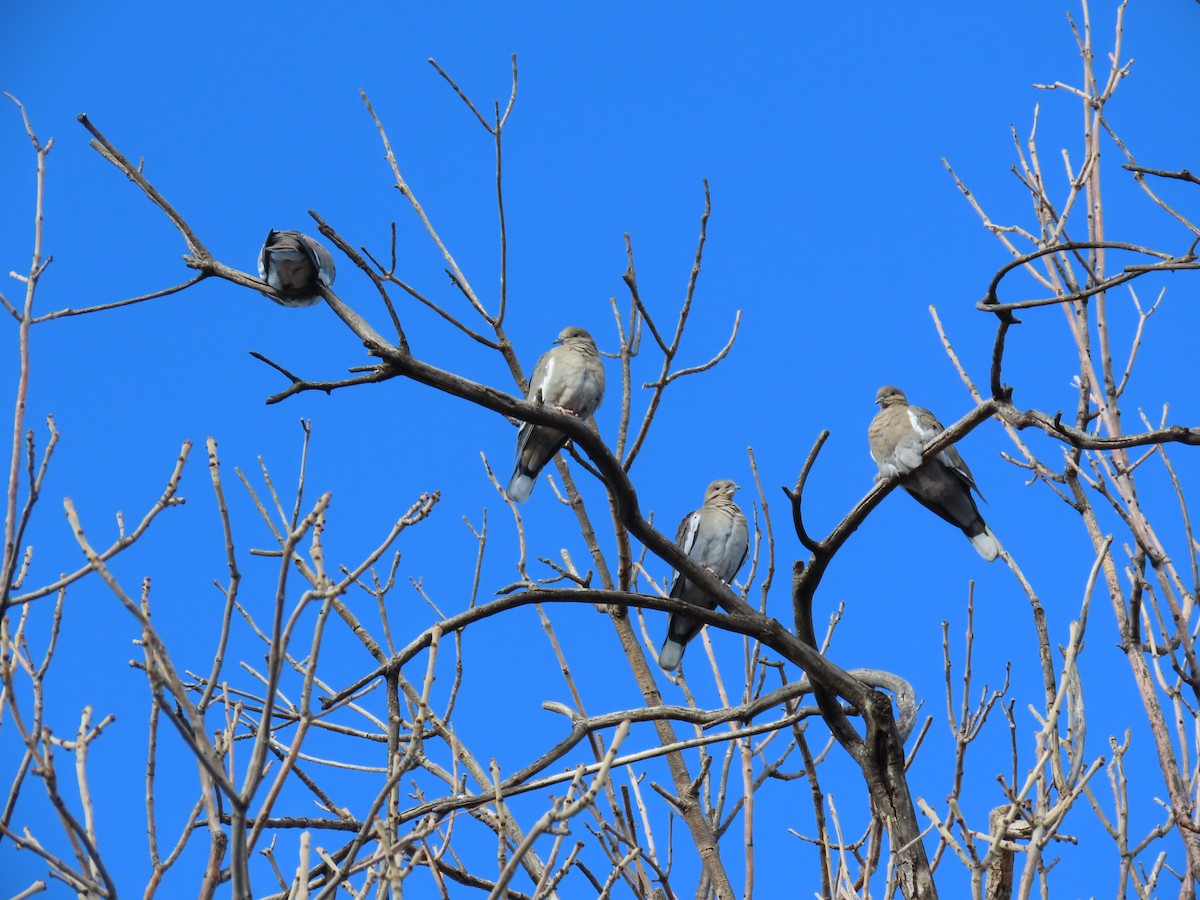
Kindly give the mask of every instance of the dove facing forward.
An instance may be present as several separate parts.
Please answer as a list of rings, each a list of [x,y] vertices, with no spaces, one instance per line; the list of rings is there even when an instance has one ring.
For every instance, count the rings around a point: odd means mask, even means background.
[[[747,557],[749,544],[747,520],[732,497],[740,487],[730,480],[715,480],[706,489],[703,505],[681,521],[676,538],[676,545],[698,564],[712,572],[725,583],[731,583]],[[699,633],[703,623],[683,613],[671,612],[667,632],[659,657],[659,665],[666,671],[679,667],[687,643]],[[676,571],[669,593],[669,597],[681,599],[707,609],[714,609],[718,604],[707,594]]]
[[[1002,551],[1000,543],[980,514],[971,493],[972,489],[982,497],[967,465],[952,444],[930,458],[922,459],[923,450],[945,429],[928,409],[909,405],[904,392],[893,386],[883,386],[877,393],[876,403],[881,407],[868,428],[871,454],[879,468],[879,478],[903,476],[900,483],[912,497],[943,519],[962,530],[980,555],[987,561],[994,561]]]
[[[294,308],[311,306],[320,300],[319,282],[332,287],[336,274],[334,262],[329,252],[315,240],[295,230],[276,231],[270,230],[258,257],[258,269],[261,279],[275,289],[282,299],[263,293],[281,305]]]
[[[591,335],[582,327],[570,326],[561,331],[552,348],[541,356],[535,366],[526,396],[529,401],[552,405],[557,411],[585,419],[592,415],[602,401],[605,384],[604,366]],[[513,502],[524,502],[530,496],[537,476],[543,468],[566,443],[568,439],[564,433],[551,427],[524,422],[518,433],[514,471],[505,492]]]

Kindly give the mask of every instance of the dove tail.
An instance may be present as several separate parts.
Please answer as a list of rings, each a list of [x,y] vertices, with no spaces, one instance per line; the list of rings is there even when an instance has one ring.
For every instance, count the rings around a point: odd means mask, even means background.
[[[661,668],[667,671],[671,671],[677,668],[680,664],[686,645],[670,636],[665,639],[658,661]]]
[[[514,473],[505,491],[508,498],[517,503],[523,503],[529,498],[534,486],[534,474],[528,473],[519,468]]]
[[[995,560],[1003,549],[997,537],[985,523],[982,531],[974,535],[967,534],[977,552],[986,560],[990,562]]]

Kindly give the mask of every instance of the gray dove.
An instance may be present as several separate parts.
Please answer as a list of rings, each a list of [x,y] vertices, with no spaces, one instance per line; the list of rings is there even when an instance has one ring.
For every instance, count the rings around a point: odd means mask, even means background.
[[[880,479],[903,476],[900,483],[917,501],[948,522],[961,529],[984,560],[994,561],[1002,551],[1000,543],[981,516],[971,493],[972,489],[983,498],[968,467],[954,446],[948,446],[931,458],[922,459],[923,450],[945,429],[934,415],[926,409],[909,405],[905,393],[893,386],[884,386],[878,390],[876,402],[881,408],[870,424],[868,432],[871,454],[878,466]]]
[[[282,299],[263,294],[281,305],[294,308],[311,306],[320,300],[319,282],[332,287],[336,274],[334,262],[329,252],[315,240],[295,230],[278,231],[270,230],[258,257],[258,270],[261,278],[279,293]]]
[[[675,544],[699,565],[709,570],[726,583],[731,583],[747,557],[749,546],[747,519],[732,498],[739,486],[730,480],[716,480],[707,487],[702,507],[684,517],[677,532]],[[667,632],[659,657],[659,664],[665,671],[673,670],[679,666],[687,643],[700,632],[702,623],[683,613],[671,612]],[[670,597],[684,600],[706,609],[714,609],[718,604],[707,594],[676,571],[669,593]]]
[[[584,328],[569,326],[561,331],[552,348],[539,358],[529,383],[526,399],[531,402],[539,402],[553,406],[557,411],[587,419],[599,406],[602,400],[605,384],[604,366],[591,335]],[[525,422],[521,426],[518,433],[514,471],[505,492],[512,501],[521,502],[527,500],[542,469],[567,442],[567,436],[554,428]]]

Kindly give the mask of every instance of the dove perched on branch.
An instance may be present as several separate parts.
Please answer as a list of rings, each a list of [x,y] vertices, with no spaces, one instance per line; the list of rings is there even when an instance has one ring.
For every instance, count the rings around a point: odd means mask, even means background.
[[[604,365],[591,335],[584,328],[569,326],[561,331],[553,347],[539,358],[529,382],[526,400],[551,405],[559,412],[575,415],[586,420],[600,406],[605,386]],[[567,436],[554,428],[526,422],[522,424],[518,433],[514,471],[505,492],[513,502],[524,502],[530,495],[536,478],[542,469],[567,442]]]
[[[879,479],[902,476],[901,486],[920,503],[945,520],[963,531],[980,555],[987,561],[994,561],[1002,551],[1000,543],[980,514],[971,493],[972,489],[982,497],[966,464],[954,446],[947,446],[931,458],[923,459],[922,453],[945,430],[934,415],[926,409],[909,405],[905,393],[893,386],[884,386],[878,390],[876,402],[881,408],[870,424],[868,432],[871,454],[879,468]]]
[[[731,582],[745,561],[750,547],[747,520],[733,498],[739,486],[730,480],[715,480],[706,489],[703,505],[680,522],[675,544],[699,565],[709,570],[727,584]],[[684,613],[671,612],[667,632],[659,657],[659,665],[667,672],[678,667],[687,644],[702,629],[702,623]],[[669,593],[669,597],[681,599],[710,610],[717,606],[716,601],[676,571]]]
[[[320,300],[319,282],[332,287],[336,274],[334,262],[329,252],[315,240],[295,230],[276,231],[270,230],[259,255],[258,266],[260,278],[276,290],[282,299],[263,294],[281,305],[294,308],[311,306]]]

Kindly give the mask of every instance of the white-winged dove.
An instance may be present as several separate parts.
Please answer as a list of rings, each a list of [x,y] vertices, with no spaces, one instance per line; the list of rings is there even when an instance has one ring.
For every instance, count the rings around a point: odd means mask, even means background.
[[[730,584],[747,557],[749,547],[747,519],[732,498],[739,486],[730,480],[716,480],[707,487],[702,507],[684,517],[677,532],[676,545],[698,564],[712,572],[724,582]],[[668,672],[679,666],[687,643],[699,633],[703,623],[683,613],[671,612],[667,632],[659,657],[659,665]],[[710,610],[716,607],[716,602],[701,589],[676,572],[669,593],[669,597],[681,599]]]
[[[305,307],[317,303],[320,298],[319,282],[332,287],[336,274],[334,262],[329,252],[315,240],[295,230],[276,231],[270,230],[259,255],[258,262],[259,277],[277,291],[282,299],[263,294],[281,305],[289,307]]]
[[[972,489],[982,497],[966,464],[952,444],[930,458],[922,459],[923,452],[944,429],[934,415],[926,409],[909,405],[905,393],[893,386],[883,386],[877,393],[876,403],[882,407],[870,424],[868,432],[871,454],[878,466],[880,479],[903,476],[900,484],[920,503],[948,522],[962,530],[982,557],[989,562],[995,560],[1002,551],[1000,543],[981,516],[971,493]]]
[[[540,402],[552,406],[558,411],[585,419],[592,415],[601,403],[605,385],[604,366],[591,335],[584,328],[569,326],[561,331],[552,348],[539,358],[529,383],[526,399],[531,402]],[[505,492],[510,499],[517,502],[528,500],[539,472],[567,442],[567,436],[554,428],[525,422],[521,425],[518,434],[514,471]]]

